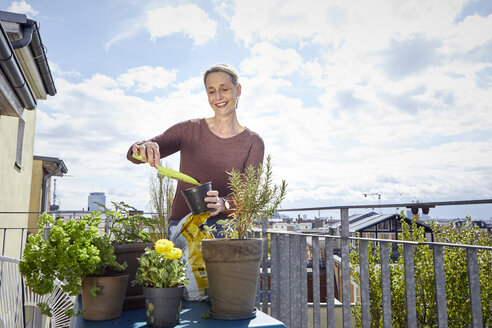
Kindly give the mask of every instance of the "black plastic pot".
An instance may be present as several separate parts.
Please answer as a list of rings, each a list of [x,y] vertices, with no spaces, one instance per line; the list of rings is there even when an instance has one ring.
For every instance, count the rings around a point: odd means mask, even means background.
[[[204,201],[204,198],[207,197],[207,192],[211,190],[211,182],[207,182],[198,186],[195,186],[182,191],[181,191],[185,199],[187,204],[191,211],[193,215],[197,215],[204,212],[213,210],[209,208],[207,206],[208,203]]]
[[[164,288],[157,288],[143,287],[143,291],[146,299],[146,307],[147,325],[155,328],[174,327],[180,323],[180,315],[184,286],[176,286],[178,287]]]

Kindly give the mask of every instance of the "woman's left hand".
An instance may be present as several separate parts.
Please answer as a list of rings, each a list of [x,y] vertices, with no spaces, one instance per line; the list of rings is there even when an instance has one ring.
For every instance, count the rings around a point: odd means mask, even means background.
[[[207,192],[207,197],[204,198],[204,201],[208,203],[207,206],[208,208],[215,209],[215,211],[211,212],[210,216],[215,216],[223,211],[224,211],[225,207],[224,206],[223,199],[219,196],[219,192],[215,190],[212,190]]]

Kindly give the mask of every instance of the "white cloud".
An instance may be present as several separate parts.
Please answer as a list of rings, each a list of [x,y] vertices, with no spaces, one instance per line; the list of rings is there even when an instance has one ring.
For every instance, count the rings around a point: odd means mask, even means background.
[[[23,0],[21,1],[13,1],[9,7],[7,9],[8,12],[12,12],[17,13],[24,14],[31,17],[35,17],[39,12],[31,7],[32,6],[25,1]]]
[[[49,60],[49,64],[50,70],[53,76],[59,76],[75,78],[81,77],[81,74],[78,72],[74,70],[66,71],[68,70],[63,70],[58,63],[50,61]]]
[[[242,61],[240,66],[242,72],[248,75],[254,75],[258,74],[270,76],[287,76],[292,74],[300,69],[303,63],[303,59],[297,52],[295,49],[281,49],[267,42],[262,42],[254,45],[250,49],[252,56]]]
[[[193,4],[189,4],[175,7],[168,6],[147,11],[147,20],[145,25],[151,36],[151,41],[161,37],[168,36],[178,33],[182,33],[188,37],[193,39],[196,45],[203,45],[215,37],[217,22],[211,19],[205,11]]]
[[[126,73],[120,75],[117,79],[125,88],[134,88],[136,92],[144,93],[152,91],[155,89],[164,89],[176,79],[176,70],[169,71],[162,67],[141,66],[136,68],[129,69]]]
[[[396,2],[389,0],[381,0],[368,2],[363,0],[346,2],[306,0],[301,3],[295,0],[283,0],[271,1],[253,0],[248,2],[240,1],[231,1],[226,5],[221,4],[217,10],[230,20],[231,28],[235,33],[235,38],[250,44],[260,40],[301,42],[307,40],[326,45],[331,45],[336,49],[342,46],[356,47],[362,50],[381,49],[392,36],[402,39],[416,33],[425,33],[431,36],[440,35],[451,25],[463,6],[464,0],[457,0],[453,1],[441,0],[423,4],[416,1]]]
[[[449,34],[444,40],[443,48],[450,52],[463,54],[478,46],[482,45],[486,42],[492,40],[492,36],[487,32],[492,30],[492,13],[486,17],[476,16],[467,16],[464,21],[456,25],[452,25],[447,33]]]
[[[104,48],[107,52],[111,46],[125,39],[130,38],[145,30],[145,28],[140,22],[138,19],[132,19],[127,22],[127,24],[124,24],[120,32],[119,32],[108,41],[105,43]]]

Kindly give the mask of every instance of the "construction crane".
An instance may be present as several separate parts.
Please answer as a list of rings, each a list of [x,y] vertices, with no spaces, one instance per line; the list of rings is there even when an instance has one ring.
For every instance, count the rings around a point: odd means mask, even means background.
[[[380,202],[382,194],[378,193],[362,193],[364,197],[371,196],[378,196],[378,199]]]
[[[378,201],[378,205],[381,205],[381,197],[384,195],[378,192],[366,192],[368,193],[363,193],[361,194],[365,197],[372,196],[377,196]],[[385,194],[385,196],[400,196],[405,195],[402,193],[398,193],[400,194]],[[380,207],[380,212],[381,214],[382,210]]]
[[[377,196],[378,198],[378,205],[381,205],[381,195],[382,197],[381,193],[373,192],[375,193],[363,193],[361,194],[365,197],[372,196]],[[379,208],[379,212],[381,213],[382,212],[381,208]]]

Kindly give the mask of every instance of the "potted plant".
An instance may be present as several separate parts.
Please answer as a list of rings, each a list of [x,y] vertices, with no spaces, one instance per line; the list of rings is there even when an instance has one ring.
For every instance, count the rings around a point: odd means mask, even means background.
[[[108,235],[115,249],[116,260],[120,263],[127,263],[127,267],[126,271],[129,275],[129,278],[126,291],[123,308],[125,309],[143,307],[145,304],[142,287],[138,285],[132,287],[131,283],[135,278],[136,273],[138,266],[138,259],[144,252],[145,248],[153,246],[150,232],[155,230],[158,225],[158,219],[144,217],[142,212],[130,205],[120,202],[112,202],[115,210],[110,210],[105,205],[98,204],[103,207],[106,218]]]
[[[76,296],[81,292],[84,319],[93,320],[108,320],[121,316],[124,293],[129,275],[124,273],[125,265],[117,262],[114,255],[114,249],[107,235],[98,231],[101,220],[99,212],[93,212],[77,220],[71,219],[67,221],[57,220],[45,213],[41,215],[38,224],[38,234],[30,235],[20,263],[20,271],[25,277],[26,284],[37,294],[43,295],[52,293],[57,281],[63,281],[61,288],[71,296]],[[44,314],[51,315],[48,305],[41,303],[40,308]],[[47,237],[43,238],[44,227],[51,227]],[[75,312],[75,307],[66,314],[72,316]],[[105,287],[108,280],[110,285]]]
[[[147,322],[148,325],[156,328],[165,327],[173,327],[179,323],[179,317],[181,309],[181,301],[184,289],[184,285],[189,283],[186,276],[186,263],[182,258],[182,252],[180,248],[175,248],[173,243],[166,239],[160,239],[154,244],[154,249],[146,248],[144,253],[139,259],[139,267],[136,274],[136,279],[131,283],[134,285],[142,285],[145,298]]]
[[[251,318],[255,316],[255,299],[259,270],[259,265],[262,255],[262,239],[246,238],[255,222],[266,222],[271,218],[285,196],[287,183],[283,180],[280,185],[274,185],[272,178],[272,168],[270,155],[268,156],[265,164],[260,164],[257,170],[251,166],[243,172],[232,170],[229,174],[229,183],[233,206],[232,219],[227,222],[217,222],[223,226],[222,235],[226,238],[221,238],[202,241],[202,252],[206,267],[212,306],[211,314],[215,319],[235,320]]]

